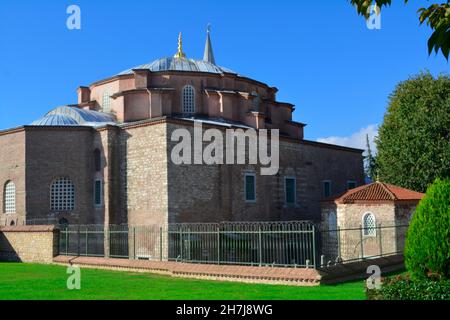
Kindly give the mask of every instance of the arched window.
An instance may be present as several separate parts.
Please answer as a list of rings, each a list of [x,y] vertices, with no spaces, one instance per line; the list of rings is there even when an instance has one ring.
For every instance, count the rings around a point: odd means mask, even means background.
[[[15,221],[11,221],[10,224],[10,226],[15,226]]]
[[[4,211],[7,215],[8,214],[16,213],[16,190],[15,185],[12,181],[8,181],[5,185],[4,190]]]
[[[363,232],[364,236],[372,236],[372,237],[376,236],[376,221],[375,216],[371,213],[366,213],[363,217]]]
[[[337,223],[337,217],[335,212],[331,212],[328,217],[328,230],[332,231],[336,231],[338,226]]]
[[[103,94],[102,103],[103,112],[109,113],[110,111],[111,113],[111,102],[110,93],[107,91],[106,90]]]
[[[194,87],[188,85],[183,88],[182,93],[182,112],[186,114],[191,114],[195,113],[195,91]]]
[[[63,218],[61,218],[58,223],[60,223],[58,224],[62,227],[67,227],[69,225],[69,221],[67,219]]]
[[[73,182],[67,178],[59,178],[52,183],[51,188],[51,193],[50,206],[52,211],[70,211],[74,210],[75,204],[75,190]]]
[[[94,154],[94,163],[95,171],[97,172],[101,171],[101,151],[99,149],[95,149]]]

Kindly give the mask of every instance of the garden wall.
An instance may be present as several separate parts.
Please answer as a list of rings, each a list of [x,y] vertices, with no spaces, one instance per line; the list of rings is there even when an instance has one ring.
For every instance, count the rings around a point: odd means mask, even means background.
[[[52,226],[14,226],[10,227],[0,227],[0,261],[36,263],[52,263],[53,259],[58,253],[58,236],[59,230]]]

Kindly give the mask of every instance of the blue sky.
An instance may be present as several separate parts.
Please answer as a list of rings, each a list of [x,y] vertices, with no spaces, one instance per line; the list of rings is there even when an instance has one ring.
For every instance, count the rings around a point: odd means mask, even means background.
[[[426,42],[432,31],[425,26],[419,26],[416,10],[429,1],[413,1],[406,6],[399,0],[382,12],[381,30],[368,30],[365,22],[345,0],[313,1],[177,1],[161,1],[51,0],[31,1],[2,0],[0,6],[0,85],[1,89],[0,112],[0,129],[8,128],[30,123],[54,107],[76,102],[76,88],[113,75],[130,67],[149,62],[161,57],[173,55],[176,51],[178,32],[183,31],[184,48],[189,58],[201,58],[203,53],[206,25],[212,23],[212,37],[217,63],[250,77],[279,88],[278,100],[296,104],[294,120],[307,123],[305,138],[351,145],[367,132],[375,134],[377,124],[381,124],[386,109],[388,96],[398,82],[425,69],[433,73],[448,72],[450,66],[441,55],[428,56]],[[81,6],[82,30],[66,29],[67,7],[73,4]]]

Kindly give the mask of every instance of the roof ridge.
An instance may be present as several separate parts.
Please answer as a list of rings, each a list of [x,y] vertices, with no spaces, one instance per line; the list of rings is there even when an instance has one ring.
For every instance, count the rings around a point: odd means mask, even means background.
[[[392,200],[398,200],[397,196],[382,182],[378,181],[376,183],[380,184],[383,189],[391,196]]]

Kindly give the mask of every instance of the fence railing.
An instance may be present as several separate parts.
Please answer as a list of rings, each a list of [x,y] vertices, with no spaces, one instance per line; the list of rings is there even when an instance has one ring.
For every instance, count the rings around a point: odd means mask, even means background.
[[[325,267],[344,262],[350,262],[371,259],[403,253],[408,225],[385,222],[384,224],[379,224],[370,228],[364,228],[360,226],[346,228],[320,229],[320,266]]]
[[[299,222],[197,224],[172,224],[161,226],[93,226],[66,226],[60,228],[59,251],[60,255],[102,257],[211,264],[265,266],[311,268],[324,268],[336,264],[397,254],[403,252],[407,225],[381,225],[368,229],[360,227],[342,229],[337,227],[332,230],[322,229],[310,222]]]
[[[315,228],[314,224],[306,222],[291,222],[287,223],[235,223],[213,224],[171,224],[163,226],[70,226],[62,227],[60,232],[59,251],[61,255],[90,256],[105,256],[115,258],[124,258],[214,264],[227,264],[314,267],[317,263],[316,253]]]

